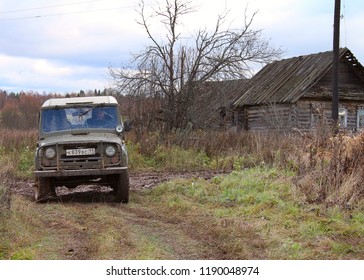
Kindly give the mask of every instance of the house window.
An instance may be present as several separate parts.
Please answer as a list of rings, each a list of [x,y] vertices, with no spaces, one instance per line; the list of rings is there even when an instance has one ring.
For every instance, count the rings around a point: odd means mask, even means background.
[[[339,107],[339,117],[338,122],[339,120],[339,126],[342,128],[346,128],[347,126],[347,117],[348,113],[346,108],[341,107],[340,109]]]
[[[364,128],[364,107],[359,107],[357,113],[357,129],[359,130]]]
[[[312,128],[322,126],[324,123],[324,113],[325,115],[324,105],[320,104],[311,104],[311,126]]]

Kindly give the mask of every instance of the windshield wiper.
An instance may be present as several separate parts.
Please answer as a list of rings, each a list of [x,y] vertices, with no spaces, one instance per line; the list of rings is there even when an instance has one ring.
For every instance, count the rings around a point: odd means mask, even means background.
[[[104,103],[99,103],[101,104],[97,104],[93,106],[87,110],[81,113],[80,113],[78,117],[81,117],[87,114],[92,110],[98,107],[104,106],[106,104]]]

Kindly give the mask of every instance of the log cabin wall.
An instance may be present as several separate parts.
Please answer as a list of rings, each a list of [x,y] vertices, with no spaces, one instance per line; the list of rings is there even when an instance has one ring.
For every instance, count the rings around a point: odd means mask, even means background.
[[[243,113],[239,113],[238,129],[257,131],[272,130],[280,130],[289,131],[293,129],[298,129],[304,132],[307,132],[323,126],[330,126],[332,118],[331,111],[332,105],[331,101],[324,100],[320,101],[303,100],[293,104],[283,104],[267,106],[253,106],[244,108]],[[340,129],[347,130],[356,131],[358,127],[358,111],[364,109],[364,101],[363,103],[343,101],[344,102],[340,102],[340,109],[344,111],[347,117],[341,116],[347,120],[341,124]]]
[[[291,104],[271,104],[264,106],[254,106],[248,107],[244,109],[244,123],[242,127],[246,130],[257,130],[255,131],[264,130],[272,130],[270,129],[279,130],[288,130],[292,128],[295,123],[295,115],[294,106]]]
[[[323,125],[331,125],[332,119],[332,52],[326,52],[282,60],[269,64],[265,67],[251,79],[250,86],[233,104],[233,108],[238,111],[237,125],[238,129],[253,130],[285,129],[286,130],[297,129],[308,131]],[[345,48],[340,50],[339,81],[339,114],[340,128],[353,131],[364,128],[364,68],[356,59],[349,49]]]

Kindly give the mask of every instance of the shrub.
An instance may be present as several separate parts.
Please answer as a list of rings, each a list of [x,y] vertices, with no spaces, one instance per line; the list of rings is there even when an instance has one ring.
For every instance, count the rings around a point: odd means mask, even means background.
[[[364,133],[354,136],[349,136],[342,134],[332,137],[323,138],[319,141],[313,141],[305,150],[302,158],[300,171],[295,181],[295,184],[308,202],[321,203],[332,205],[351,206],[364,198],[364,191],[362,183],[364,178]]]

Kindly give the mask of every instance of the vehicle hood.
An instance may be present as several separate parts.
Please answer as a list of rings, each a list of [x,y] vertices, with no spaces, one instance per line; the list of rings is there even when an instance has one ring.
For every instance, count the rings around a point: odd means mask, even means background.
[[[111,133],[96,133],[92,132],[94,133],[82,133],[66,134],[60,135],[50,136],[44,139],[39,140],[38,142],[38,146],[41,147],[45,145],[66,144],[71,144],[76,142],[79,143],[88,143],[109,142],[116,143],[122,146],[123,142],[123,141],[119,135]]]

